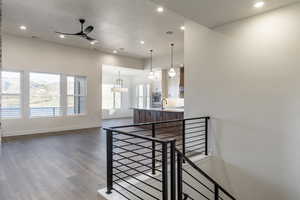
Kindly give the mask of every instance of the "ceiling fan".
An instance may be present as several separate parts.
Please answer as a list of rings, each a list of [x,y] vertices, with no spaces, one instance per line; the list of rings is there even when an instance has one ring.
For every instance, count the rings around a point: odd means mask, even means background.
[[[80,32],[76,33],[69,33],[59,32],[55,32],[55,33],[63,35],[77,36],[83,38],[87,40],[92,44],[94,44],[98,41],[97,40],[93,38],[88,36],[88,34],[92,32],[94,29],[94,27],[90,25],[85,28],[84,27],[85,19],[79,19],[80,25],[81,23],[81,28]]]

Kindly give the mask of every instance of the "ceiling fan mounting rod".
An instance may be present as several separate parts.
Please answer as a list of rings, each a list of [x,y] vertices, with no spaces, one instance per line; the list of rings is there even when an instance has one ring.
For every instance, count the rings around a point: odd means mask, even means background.
[[[81,18],[80,17],[79,21],[81,24],[81,32],[83,32],[83,24],[85,23],[85,19]]]

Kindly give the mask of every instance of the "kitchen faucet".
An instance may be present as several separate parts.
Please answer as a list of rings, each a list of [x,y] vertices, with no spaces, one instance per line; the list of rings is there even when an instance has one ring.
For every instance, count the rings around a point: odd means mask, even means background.
[[[161,105],[161,109],[164,110],[165,109],[164,106],[164,102],[165,102],[167,106],[168,102],[166,98],[162,98]]]

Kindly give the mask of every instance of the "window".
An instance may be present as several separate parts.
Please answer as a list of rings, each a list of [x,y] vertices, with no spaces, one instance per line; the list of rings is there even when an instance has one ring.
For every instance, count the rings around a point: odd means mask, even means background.
[[[1,117],[5,119],[6,118],[20,118],[21,116],[21,74],[20,72],[16,72],[2,71],[1,74],[1,86],[2,84],[1,93],[1,99],[2,103],[1,112]]]
[[[151,107],[151,88],[150,84],[147,84],[146,87],[146,107]]]
[[[112,89],[115,86],[112,84],[103,84],[102,87],[102,109],[120,109],[122,105],[122,96],[120,92],[113,92]]]
[[[86,112],[86,100],[87,96],[86,77],[74,76],[67,76],[67,115],[73,115],[82,114]]]
[[[29,73],[29,90],[30,92],[29,99],[30,117],[52,117],[61,115],[60,100],[60,75],[56,74],[38,73]]]
[[[140,108],[144,107],[144,86],[142,85],[138,85],[138,102],[137,100],[138,104],[138,107],[142,107]]]

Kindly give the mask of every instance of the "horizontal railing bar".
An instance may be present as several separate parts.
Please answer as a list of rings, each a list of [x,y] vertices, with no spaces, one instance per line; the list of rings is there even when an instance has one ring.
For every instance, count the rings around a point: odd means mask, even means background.
[[[151,131],[151,129],[143,129],[145,130],[142,129],[140,130],[129,131],[128,133],[134,133],[147,132]]]
[[[210,117],[209,116],[206,116],[202,117],[189,118],[183,119],[186,121],[196,120],[203,119],[210,119]]]
[[[186,170],[183,168],[183,171],[186,173],[199,183],[211,192],[213,193],[215,192],[199,180]]]
[[[205,136],[205,134],[199,134],[201,135],[190,136],[185,138],[185,139],[189,139],[202,136]]]
[[[186,134],[190,134],[197,133],[205,132],[207,130],[203,129],[205,130],[200,130],[188,132],[186,132]],[[205,135],[204,133],[203,135]]]
[[[139,188],[133,184],[126,180],[122,178],[117,175],[114,175],[119,179],[120,179],[124,182],[125,182],[135,188],[149,196],[155,199],[159,200],[160,199],[156,197],[151,194],[150,193],[143,190]]]
[[[136,142],[136,144],[140,144],[149,143],[152,141],[145,140],[147,141]],[[135,137],[127,139],[126,140],[126,141],[133,140],[137,140],[137,138],[133,138]],[[116,139],[120,141],[116,141],[118,142],[122,142],[123,139],[118,139],[120,138]]]
[[[182,182],[188,186],[202,196],[208,200],[210,199],[205,195],[203,194],[192,186],[190,184],[183,180]]]
[[[204,148],[200,148],[195,150],[186,151],[186,154],[191,153],[195,153],[195,151],[202,149]],[[206,152],[204,151],[200,151],[202,152],[197,152],[197,154],[202,154]]]
[[[152,147],[151,145],[147,146],[140,145],[140,143],[136,143],[125,141],[120,140],[116,142],[123,142],[128,144],[129,145],[124,145],[121,147],[133,145],[142,147],[152,150],[151,146]],[[158,146],[160,145],[155,145]]]
[[[235,200],[235,198],[229,193],[220,185],[212,178],[202,170],[194,163],[187,157],[179,151],[176,152],[179,153],[180,153],[184,160],[189,164],[197,171],[200,173],[206,178],[214,184],[218,186],[220,190],[232,199]]]
[[[117,133],[129,136],[131,136],[146,140],[150,141],[154,141],[160,143],[168,143],[172,141],[173,140],[162,140],[158,138],[149,137],[136,134],[133,134],[122,131],[112,129],[108,128],[105,128],[105,130],[110,131],[114,132],[112,133]]]
[[[122,147],[122,148],[130,146],[137,146],[141,148],[134,149],[130,149],[130,151],[138,151],[142,149],[147,149],[152,151],[153,149],[149,146],[149,147],[133,143],[125,141],[122,142],[127,143],[129,144],[127,145],[123,145],[121,146],[113,145],[117,147],[116,148]],[[157,150],[153,150],[155,151],[161,152],[163,151]]]
[[[131,163],[126,163],[127,165],[131,165],[137,162],[129,162]],[[122,167],[120,165],[116,166],[114,166],[115,168]],[[149,163],[145,163],[145,165],[150,165],[152,161]],[[126,160],[125,158],[124,160]]]
[[[133,170],[128,169],[130,170],[120,170],[117,168],[113,168],[115,169],[121,172],[113,173],[118,175],[119,174],[124,174],[122,173],[126,174],[125,173]],[[149,172],[150,172],[148,168],[147,170],[143,170],[141,171],[142,173]],[[141,173],[132,173],[131,176],[134,176],[139,174]]]
[[[205,146],[201,146],[201,147],[193,149],[192,149],[186,152],[191,152],[203,149],[205,148]],[[202,152],[201,151],[201,153],[202,153]]]
[[[185,130],[190,130],[198,128],[202,128],[206,126],[196,126],[194,127],[185,128]]]
[[[124,173],[124,174],[128,175],[122,178],[128,178],[129,177],[134,179],[148,186],[149,187],[150,187],[158,191],[158,192],[162,192],[162,190],[158,189],[160,188],[155,187],[152,185],[150,185],[150,184],[143,181],[135,177],[133,176],[135,175],[131,175],[125,172],[123,172],[118,169],[116,169],[122,173],[117,173],[117,175],[120,174]],[[117,181],[119,180],[114,180]]]
[[[151,178],[159,182],[163,182],[162,181],[156,178],[145,173],[143,173],[140,171],[136,169],[129,166],[124,165],[124,164],[117,161],[115,162],[117,162],[121,165],[128,168],[133,170],[134,171],[138,172],[147,176],[150,178]]]
[[[195,143],[196,142],[205,140],[207,138],[201,138],[199,139],[187,141],[186,139],[186,143],[188,144]]]
[[[114,181],[113,180],[114,183],[129,193],[141,200],[145,200],[143,199],[131,191],[126,188],[120,184]],[[115,188],[114,190],[116,191]]]
[[[128,158],[133,158],[138,156],[136,155],[132,156],[130,156],[125,158],[119,159],[118,158],[119,161],[124,160],[126,160]],[[151,160],[148,158],[142,158],[144,159],[140,159],[137,161],[142,162],[140,161]],[[159,160],[155,160],[159,162],[161,161]],[[113,154],[116,155],[118,156],[118,154]],[[152,163],[152,158],[151,161]]]
[[[199,122],[185,123],[185,125],[193,125],[194,124],[205,123],[205,121],[199,121]]]
[[[156,125],[155,130],[170,128],[173,128],[180,127],[181,129],[182,125],[183,124],[178,124],[180,125],[165,126],[157,127]]]
[[[183,120],[188,121],[195,120],[204,119],[208,118],[209,120],[209,117],[195,117],[197,118],[193,118],[181,119],[176,120],[160,121],[154,122],[144,123],[134,124],[122,126],[116,126],[108,128],[104,128],[104,130],[112,129],[123,128],[134,127],[143,126],[155,124],[160,124],[169,123],[176,122],[185,121]]]
[[[158,137],[161,139],[169,139],[167,138],[171,139],[175,139],[177,141],[179,140],[177,138],[179,137],[180,138],[179,134],[178,136],[172,136]],[[171,133],[170,132],[170,134],[171,134]]]
[[[142,166],[146,167],[150,169],[152,169],[152,167],[145,165],[145,164],[138,161],[136,161],[132,159],[128,158],[124,156],[118,155],[129,160],[133,162],[132,164],[136,163],[141,165]],[[160,170],[156,169],[154,170],[161,172]],[[126,163],[124,164],[128,165],[130,164]]]
[[[170,131],[170,130],[158,132],[157,130],[156,134],[157,136],[167,134],[172,134],[174,138],[175,137],[177,136],[175,135],[179,136],[180,136],[180,135],[182,131],[182,129],[180,130],[176,130]],[[159,137],[160,139],[162,138],[160,137]]]
[[[191,148],[197,146],[199,146],[205,144],[205,142],[200,143],[189,146],[186,146],[186,148]]]
[[[152,160],[152,157],[150,157],[145,155],[149,154],[149,152],[144,154],[140,154],[135,152],[128,152],[136,155],[126,156],[126,158],[132,158],[140,156],[144,158],[146,158],[150,160]],[[117,155],[116,156],[124,154],[124,152],[120,153],[117,153],[113,152],[113,155]],[[119,159],[122,160],[124,159]],[[126,151],[125,153],[127,153]],[[116,160],[115,158],[114,160]]]
[[[118,166],[114,166],[111,168],[116,169],[118,169],[123,167],[130,166],[130,165],[125,164],[127,165],[123,164],[124,165],[119,164]],[[144,166],[143,166],[137,166],[133,168],[138,169],[142,168],[141,169],[146,168]],[[142,171],[144,172],[152,170],[152,169],[147,168],[148,169],[144,170]],[[127,169],[125,170],[123,170],[119,169],[122,171],[126,172],[127,171],[132,171]]]
[[[187,195],[187,199],[195,200],[191,197],[191,196]]]
[[[132,158],[140,156],[141,155],[133,155],[131,156],[126,157],[128,158]],[[144,159],[152,160],[152,157],[144,156],[142,156],[146,158]],[[161,162],[161,160],[154,159],[156,160],[154,161]],[[114,153],[113,151],[113,155],[118,155],[118,153]],[[122,159],[118,159],[120,160],[124,160],[124,158]]]

